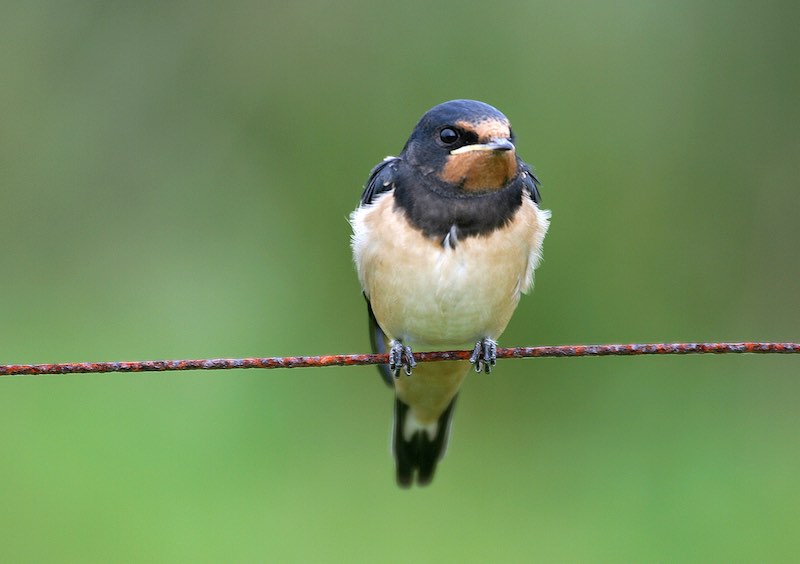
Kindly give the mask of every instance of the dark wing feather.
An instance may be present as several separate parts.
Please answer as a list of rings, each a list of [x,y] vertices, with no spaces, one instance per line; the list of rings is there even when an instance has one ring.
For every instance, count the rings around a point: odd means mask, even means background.
[[[393,189],[397,174],[397,165],[401,159],[395,157],[388,157],[371,170],[369,177],[361,197],[361,205],[365,205],[371,203],[375,197],[379,194]]]
[[[533,171],[531,166],[525,163],[520,163],[521,165],[523,182],[526,190],[534,202],[539,205],[541,198],[539,190],[540,182]]]
[[[394,189],[397,173],[397,165],[401,159],[394,157],[388,157],[372,169],[361,197],[361,205],[366,205],[371,203],[378,194]],[[387,347],[386,336],[378,324],[371,307],[369,300],[365,295],[368,307],[370,339],[373,353],[387,354]],[[383,379],[390,387],[394,387],[394,378],[387,364],[382,364],[377,366]]]

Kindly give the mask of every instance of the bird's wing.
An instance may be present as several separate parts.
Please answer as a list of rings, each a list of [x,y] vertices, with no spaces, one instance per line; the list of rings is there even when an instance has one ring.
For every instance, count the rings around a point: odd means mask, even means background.
[[[397,176],[397,165],[401,159],[395,157],[388,157],[371,170],[369,177],[362,194],[360,204],[363,205],[370,204],[377,195],[393,189]]]
[[[370,174],[361,197],[360,205],[364,206],[372,203],[376,196],[393,189],[397,178],[397,165],[401,159],[395,157],[388,157],[371,170]],[[373,353],[387,354],[387,338],[377,321],[371,307],[369,299],[365,294],[368,309],[370,341]],[[394,387],[394,378],[387,364],[382,364],[377,366],[383,379],[390,387]]]
[[[526,190],[535,204],[540,204],[541,198],[539,190],[540,182],[533,171],[532,167],[525,163],[521,163],[523,182]]]

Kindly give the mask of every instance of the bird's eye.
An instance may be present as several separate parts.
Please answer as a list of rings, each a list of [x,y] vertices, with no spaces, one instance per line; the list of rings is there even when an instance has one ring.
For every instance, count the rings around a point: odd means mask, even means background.
[[[447,127],[441,130],[439,134],[439,137],[442,142],[449,145],[455,143],[459,138],[459,133],[455,129]]]

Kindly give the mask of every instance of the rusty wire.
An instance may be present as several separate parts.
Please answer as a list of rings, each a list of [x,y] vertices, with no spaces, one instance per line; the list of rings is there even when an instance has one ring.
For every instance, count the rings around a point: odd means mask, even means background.
[[[220,358],[214,359],[68,363],[46,364],[18,364],[0,365],[0,376],[127,372],[151,372],[197,370],[216,370],[258,368],[264,369],[382,364],[389,360],[386,354],[346,354],[342,355],[253,358]],[[497,358],[526,358],[604,356],[662,355],[712,354],[739,354],[746,353],[769,354],[800,354],[800,343],[757,342],[721,343],[674,343],[640,344],[573,345],[503,348],[497,349]],[[455,360],[468,360],[472,351],[415,352],[417,362]]]

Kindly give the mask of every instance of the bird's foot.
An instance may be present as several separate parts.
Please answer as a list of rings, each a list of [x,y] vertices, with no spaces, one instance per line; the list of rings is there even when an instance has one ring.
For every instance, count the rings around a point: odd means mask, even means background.
[[[489,338],[485,338],[477,342],[469,361],[473,363],[476,373],[484,372],[489,374],[496,363],[497,353],[497,343],[493,340]]]
[[[389,369],[393,374],[395,378],[399,377],[401,369],[407,376],[411,376],[412,370],[416,365],[411,347],[403,344],[399,341],[392,341],[391,347],[389,353]]]

